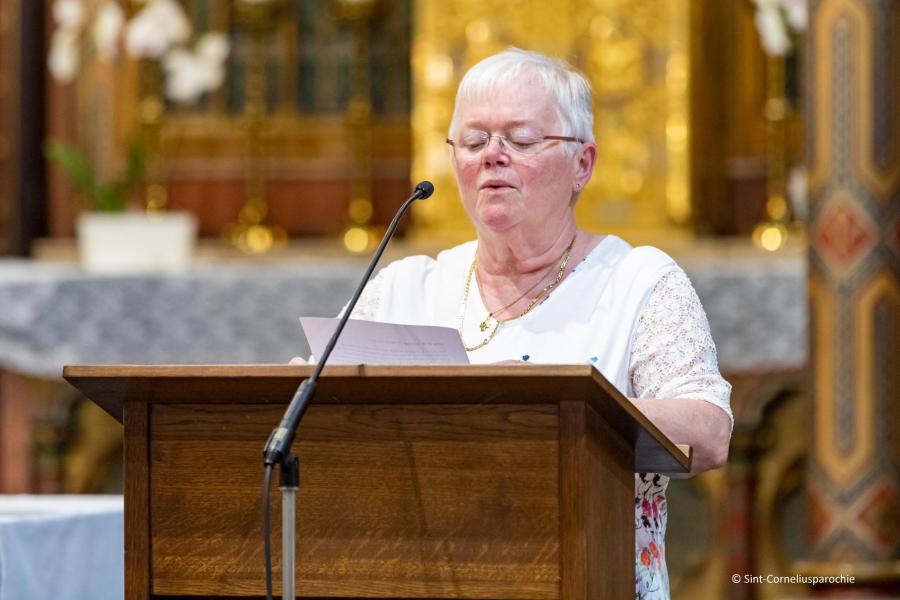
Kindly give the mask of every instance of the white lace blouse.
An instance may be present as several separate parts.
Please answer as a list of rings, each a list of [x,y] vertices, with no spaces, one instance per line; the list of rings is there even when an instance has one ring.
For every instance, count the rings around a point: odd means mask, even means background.
[[[706,315],[687,276],[669,256],[652,247],[634,248],[616,236],[606,236],[542,303],[521,318],[503,324],[493,339],[483,347],[468,353],[471,363],[488,363],[509,359],[548,364],[593,363],[625,396],[636,398],[688,398],[704,400],[720,407],[734,423],[729,404],[730,386],[719,374],[715,347],[710,334]],[[474,347],[489,335],[478,327],[487,314],[475,278],[471,281],[468,302],[463,304],[464,288],[477,243],[469,242],[440,253],[436,259],[418,255],[397,261],[382,269],[368,284],[351,317],[382,322],[446,326],[460,329],[466,346]],[[666,477],[656,474],[639,474],[635,476],[636,597],[643,600],[669,598],[669,586],[665,567]]]

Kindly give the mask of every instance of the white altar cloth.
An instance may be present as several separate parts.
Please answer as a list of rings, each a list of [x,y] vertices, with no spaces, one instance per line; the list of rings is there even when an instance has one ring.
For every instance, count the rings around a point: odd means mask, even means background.
[[[334,317],[350,297],[365,266],[358,260],[323,259],[314,262],[196,264],[186,273],[171,275],[98,276],[85,273],[74,263],[52,263],[0,258],[0,368],[49,379],[58,379],[65,364],[221,364],[286,363],[294,356],[308,356],[309,350],[296,317],[301,316]],[[694,253],[672,254],[687,272],[703,304],[717,348],[720,369],[725,373],[764,372],[774,368],[802,368],[807,358],[806,258],[797,251],[777,256],[751,249],[730,252],[727,245],[713,245],[713,250],[696,249]]]
[[[123,496],[19,495],[0,495],[0,600],[122,600],[124,593]]]

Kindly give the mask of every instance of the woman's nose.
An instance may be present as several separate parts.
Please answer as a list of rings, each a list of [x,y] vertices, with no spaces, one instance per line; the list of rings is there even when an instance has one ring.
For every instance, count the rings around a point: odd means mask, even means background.
[[[484,149],[482,158],[485,163],[504,163],[508,162],[508,156],[507,149],[501,136],[495,135],[488,139]]]

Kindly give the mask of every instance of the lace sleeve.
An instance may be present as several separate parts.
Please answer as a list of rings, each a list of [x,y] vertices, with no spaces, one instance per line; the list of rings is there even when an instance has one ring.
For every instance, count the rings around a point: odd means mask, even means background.
[[[369,281],[366,285],[358,301],[351,314],[350,318],[361,320],[375,320],[375,318],[380,301],[384,278],[383,274],[385,270],[381,270],[373,277]],[[343,315],[346,308],[346,304],[340,313],[339,316]]]
[[[718,368],[716,349],[709,330],[708,320],[697,295],[686,274],[680,269],[663,275],[655,286],[639,318],[634,335],[630,365],[630,377],[634,394],[640,398],[685,398],[702,399],[718,406],[726,412],[733,425],[733,417],[730,405],[730,384],[721,377]]]

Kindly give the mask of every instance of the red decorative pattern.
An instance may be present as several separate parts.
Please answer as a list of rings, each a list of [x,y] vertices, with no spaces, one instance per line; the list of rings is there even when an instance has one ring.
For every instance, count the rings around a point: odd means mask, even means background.
[[[887,245],[894,254],[900,259],[900,217],[899,215],[887,229],[886,240]]]
[[[828,529],[830,518],[828,508],[824,505],[822,500],[817,492],[809,490],[808,498],[810,533],[810,538],[814,546],[819,544],[822,539],[826,536]]]
[[[859,206],[844,193],[838,193],[829,200],[817,220],[812,241],[820,255],[832,270],[841,273],[851,269],[877,244],[878,228]]]
[[[894,484],[887,480],[883,480],[876,484],[863,501],[864,503],[856,518],[858,524],[866,529],[867,536],[877,541],[881,548],[885,558],[892,556],[894,550],[900,543],[900,497]]]

